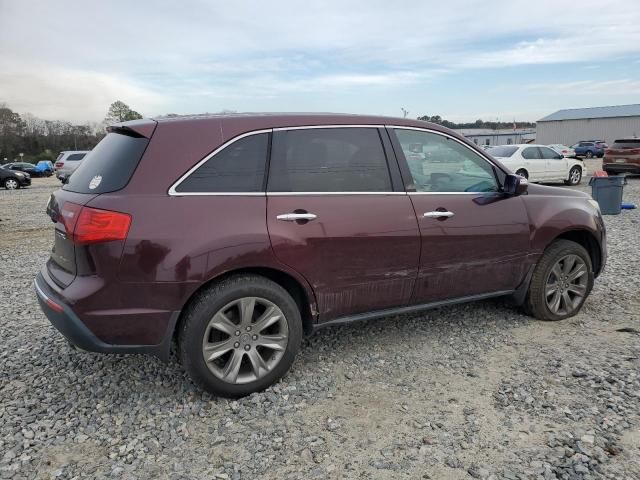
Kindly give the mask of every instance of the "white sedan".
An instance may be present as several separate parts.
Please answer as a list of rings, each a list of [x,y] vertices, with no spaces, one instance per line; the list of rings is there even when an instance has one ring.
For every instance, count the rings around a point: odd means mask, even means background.
[[[578,185],[586,172],[583,162],[577,159],[567,158],[544,145],[522,144],[518,145],[503,145],[490,148],[487,152],[517,174],[527,179],[531,182],[550,182],[563,180],[567,185]]]
[[[559,144],[552,144],[548,146],[558,153],[562,154],[565,157],[571,158],[575,158],[576,154],[574,149],[565,145]]]

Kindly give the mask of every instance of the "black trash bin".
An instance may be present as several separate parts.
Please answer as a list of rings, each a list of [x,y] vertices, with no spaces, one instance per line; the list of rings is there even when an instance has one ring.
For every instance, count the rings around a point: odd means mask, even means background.
[[[602,215],[618,215],[621,211],[621,206],[623,195],[623,190],[627,178],[623,175],[615,175],[617,176],[599,177],[592,177],[589,182],[592,188],[592,197],[598,202]]]

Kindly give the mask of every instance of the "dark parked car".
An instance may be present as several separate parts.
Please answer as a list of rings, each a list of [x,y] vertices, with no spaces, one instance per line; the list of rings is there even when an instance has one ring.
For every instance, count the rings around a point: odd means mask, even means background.
[[[603,167],[606,172],[614,174],[625,173],[640,174],[640,138],[626,138],[615,140],[612,146],[605,150],[605,154],[603,160]]]
[[[570,148],[574,148],[576,158],[577,157],[584,157],[589,158],[596,157],[600,158],[603,157],[605,149],[609,146],[603,141],[601,140],[592,140],[588,141],[581,141]]]
[[[0,183],[4,188],[8,190],[12,190],[31,185],[31,178],[29,174],[24,172],[12,170],[3,165],[0,169]]]
[[[37,176],[36,167],[35,165],[27,162],[12,162],[14,163],[9,163],[4,166],[5,170],[6,169],[27,173],[31,176]]]
[[[268,387],[289,370],[304,335],[324,325],[335,325],[488,298],[508,296],[537,319],[560,320],[578,313],[606,262],[605,229],[597,205],[588,195],[574,190],[528,184],[486,153],[451,130],[429,123],[396,118],[319,114],[258,114],[189,117],[135,121],[114,125],[61,189],[53,193],[46,210],[56,225],[52,255],[34,282],[40,305],[53,325],[78,347],[95,352],[148,353],[167,359],[171,343],[176,340],[180,360],[197,385],[222,396],[241,396]]]

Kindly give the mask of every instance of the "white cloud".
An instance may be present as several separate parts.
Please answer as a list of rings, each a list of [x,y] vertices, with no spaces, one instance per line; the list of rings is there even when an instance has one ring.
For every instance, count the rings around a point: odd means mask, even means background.
[[[635,95],[640,94],[640,80],[626,79],[619,79],[615,80],[606,80],[602,81],[590,80],[564,81],[549,83],[551,82],[529,84],[524,86],[525,90],[547,94],[566,96],[570,95],[585,96],[606,94],[607,95]]]
[[[167,102],[167,98],[136,85],[126,78],[116,75],[58,67],[42,64],[4,60],[0,61],[0,102],[7,102],[12,109],[19,112],[28,112],[47,119],[63,119],[82,124],[88,120],[100,121],[105,116],[111,103],[119,99],[131,105],[143,113],[157,113]]]

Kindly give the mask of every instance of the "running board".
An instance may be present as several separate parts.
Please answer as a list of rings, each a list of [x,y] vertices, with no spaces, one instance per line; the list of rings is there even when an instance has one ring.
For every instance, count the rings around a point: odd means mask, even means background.
[[[482,300],[486,299],[511,295],[516,291],[514,289],[495,292],[468,296],[423,304],[393,308],[341,317],[326,322],[318,323],[313,326],[314,331],[318,329],[330,326],[334,326],[375,319],[390,316],[413,313],[437,308],[455,305]]]

